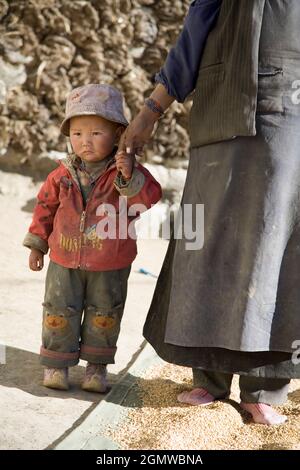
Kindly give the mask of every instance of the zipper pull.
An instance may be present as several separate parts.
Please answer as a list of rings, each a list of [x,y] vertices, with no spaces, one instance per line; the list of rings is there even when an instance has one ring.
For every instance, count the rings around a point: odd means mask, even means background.
[[[86,213],[84,210],[81,215],[80,222],[80,232],[83,232],[84,230],[85,217]]]

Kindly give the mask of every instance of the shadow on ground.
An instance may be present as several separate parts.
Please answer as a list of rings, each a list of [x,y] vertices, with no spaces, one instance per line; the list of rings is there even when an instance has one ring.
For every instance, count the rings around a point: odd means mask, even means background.
[[[80,386],[84,373],[84,367],[80,365],[70,368],[70,389],[67,391],[61,391],[49,389],[42,386],[43,368],[39,361],[39,355],[32,352],[7,346],[6,349],[6,364],[0,365],[0,385],[7,387],[13,387],[36,396],[41,397],[70,398],[93,402],[93,403],[101,401],[107,394],[100,394],[83,391]],[[113,386],[119,378],[119,375],[109,374],[109,381]]]

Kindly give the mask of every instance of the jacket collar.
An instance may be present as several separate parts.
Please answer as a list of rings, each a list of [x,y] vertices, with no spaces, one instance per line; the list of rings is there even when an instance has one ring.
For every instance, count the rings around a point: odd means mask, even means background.
[[[60,161],[63,166],[68,170],[74,180],[80,191],[81,191],[80,185],[76,170],[77,168],[84,167],[82,164],[83,163],[81,159],[77,155],[73,153],[69,153],[66,158],[61,159]],[[115,167],[116,163],[115,162],[115,156],[117,151],[117,147],[115,147],[112,152],[109,156],[107,163],[104,169],[104,172]]]

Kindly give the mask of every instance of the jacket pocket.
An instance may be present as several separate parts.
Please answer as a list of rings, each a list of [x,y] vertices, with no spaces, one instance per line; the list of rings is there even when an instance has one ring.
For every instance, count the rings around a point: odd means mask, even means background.
[[[284,88],[283,69],[279,67],[269,66],[260,66],[258,72],[258,83],[257,106],[257,113],[262,114],[283,113],[284,109],[283,100]]]
[[[200,80],[203,78],[211,77],[223,79],[224,77],[225,70],[224,65],[224,63],[216,63],[218,64],[214,64],[200,68],[198,78]]]
[[[277,95],[267,94],[263,94],[265,95],[258,94],[257,103],[257,113],[260,114],[284,113],[283,96],[284,95],[275,96]]]
[[[278,75],[283,75],[283,70],[281,67],[267,66],[260,66],[258,72],[258,78],[260,79],[265,78],[274,77]]]

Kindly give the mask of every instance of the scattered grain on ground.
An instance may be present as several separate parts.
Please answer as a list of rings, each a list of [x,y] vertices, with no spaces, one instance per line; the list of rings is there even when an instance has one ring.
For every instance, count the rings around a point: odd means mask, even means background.
[[[191,406],[178,403],[175,396],[185,389],[192,388],[192,378],[191,369],[169,364],[148,370],[144,376],[139,379],[130,393],[128,405],[132,407],[117,429],[108,429],[108,437],[118,443],[120,448],[127,449],[187,450],[196,449],[250,449],[263,450],[286,449],[300,449],[300,380],[292,380],[288,403],[276,409],[288,416],[288,421],[282,426],[265,426],[251,423],[250,415],[240,409],[238,404],[239,399],[238,376],[234,377],[230,399],[217,402],[206,407]]]

